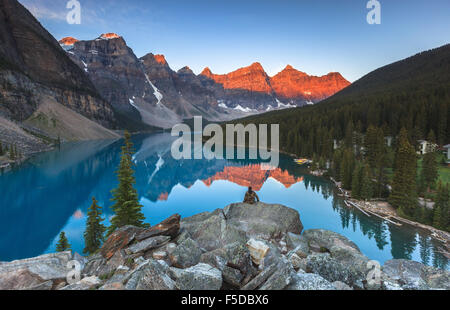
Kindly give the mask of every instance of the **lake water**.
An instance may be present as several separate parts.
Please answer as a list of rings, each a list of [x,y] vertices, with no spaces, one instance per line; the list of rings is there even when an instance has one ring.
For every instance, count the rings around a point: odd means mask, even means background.
[[[434,241],[425,233],[409,227],[397,227],[374,217],[368,217],[357,210],[347,208],[335,194],[332,184],[327,180],[309,175],[289,157],[281,156],[279,168],[272,171],[261,171],[259,161],[195,160],[176,161],[171,157],[170,148],[173,140],[168,133],[134,137],[137,187],[147,222],[153,225],[176,213],[186,217],[205,211],[211,211],[242,200],[249,184],[254,187],[263,202],[283,204],[299,211],[305,229],[322,228],[340,233],[356,243],[365,255],[382,263],[393,258],[404,258],[418,261],[441,268],[450,269],[449,260],[439,253],[441,244]],[[110,210],[111,191],[117,184],[115,172],[119,162],[122,141],[91,141],[63,145],[59,150],[37,155],[19,167],[0,174],[0,262],[37,256],[45,253],[54,252],[59,233],[64,230],[74,251],[81,253],[84,247],[83,234],[85,227],[87,210],[94,195],[104,209],[107,224],[112,214]]]

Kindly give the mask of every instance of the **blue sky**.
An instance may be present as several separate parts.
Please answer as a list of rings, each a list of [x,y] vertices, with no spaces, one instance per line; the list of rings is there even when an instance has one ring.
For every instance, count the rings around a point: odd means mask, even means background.
[[[274,75],[289,64],[302,71],[315,75],[323,75],[336,70],[352,82],[379,67],[412,55],[418,52],[450,43],[450,0],[381,0],[381,25],[369,25],[365,18],[370,9],[366,9],[367,0],[272,0],[148,0],[79,0],[82,8],[82,25],[69,25],[66,21],[66,16],[69,11],[66,7],[68,0],[18,0],[23,3],[58,40],[68,35],[81,39],[93,39],[106,32],[116,32],[123,37],[139,58],[147,53],[164,54],[172,69],[176,70],[188,64],[197,74],[207,65],[215,73],[225,73],[250,64],[258,60],[270,75]]]

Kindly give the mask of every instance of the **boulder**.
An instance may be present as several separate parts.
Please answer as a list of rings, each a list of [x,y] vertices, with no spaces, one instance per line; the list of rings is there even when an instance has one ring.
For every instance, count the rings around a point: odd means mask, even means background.
[[[95,289],[101,286],[102,282],[99,278],[95,276],[90,276],[92,277],[86,277],[79,281],[79,282],[71,284],[60,289],[61,290],[88,290]]]
[[[368,273],[367,263],[363,264],[360,259],[355,259],[354,263],[347,261],[341,261],[333,257],[328,253],[316,253],[310,255],[307,257],[306,268],[308,273],[314,273],[321,276],[330,282],[340,281],[352,287],[359,289],[365,289],[364,284],[366,280]]]
[[[292,277],[292,281],[290,285],[285,288],[288,290],[337,290],[331,283],[320,276],[315,274],[310,274],[302,272],[298,272]]]
[[[88,261],[88,258],[83,256],[82,256],[76,252],[73,255],[72,260],[78,261],[80,263],[80,267],[82,271],[83,270],[85,266]]]
[[[201,259],[202,252],[197,242],[189,238],[183,242],[175,248],[175,250],[171,253],[169,257],[171,264],[175,267],[184,269],[196,265],[200,262],[200,257]]]
[[[346,284],[342,282],[338,281],[336,281],[331,284],[337,289],[335,290],[342,290],[340,291],[349,290],[354,290]]]
[[[306,271],[307,261],[305,258],[300,258],[296,253],[292,252],[289,252],[287,256],[288,259],[292,265],[294,269],[299,270]]]
[[[244,277],[243,273],[239,270],[228,266],[225,266],[222,271],[223,282],[229,285],[231,287],[229,288],[239,289],[244,278]]]
[[[219,290],[222,286],[222,274],[218,269],[206,264],[200,263],[200,264],[181,271],[178,275],[176,282],[177,287],[182,290]]]
[[[235,242],[224,247],[204,254],[202,255],[200,260],[202,263],[206,263],[222,271],[223,275],[223,281],[231,286],[235,288],[240,287],[242,282],[246,279],[250,279],[257,273],[253,266],[250,253],[246,245],[238,242]]]
[[[439,289],[450,290],[450,273],[449,271],[437,269],[429,266],[426,266],[418,262],[401,259],[394,259],[386,262],[382,268],[382,270],[386,276],[388,285],[385,285],[395,289],[397,283],[402,289],[411,290],[416,290]],[[390,281],[392,285],[389,285]]]
[[[288,232],[286,235],[286,243],[289,250],[294,250],[295,253],[301,258],[306,258],[309,254],[310,250],[309,248],[308,241],[304,236],[300,235],[298,235]]]
[[[287,287],[291,283],[293,276],[295,272],[292,266],[286,258],[282,258],[278,264],[275,271],[265,282],[259,289],[262,290],[281,290]]]
[[[309,246],[313,248],[315,252],[323,252],[328,251],[334,255],[335,250],[345,249],[349,252],[357,253],[361,253],[357,245],[351,241],[347,238],[341,235],[334,232],[320,229],[311,229],[313,230],[308,230],[303,233],[303,237],[306,239]]]
[[[24,289],[32,287],[48,281],[53,281],[54,284],[64,281],[69,270],[67,267],[68,262],[72,259],[72,255],[70,251],[52,254],[48,254],[33,258],[21,260],[17,260],[12,262],[0,264],[0,289]]]
[[[41,285],[46,282],[41,278],[37,275],[32,273],[27,269],[20,269],[18,270],[3,272],[0,275],[0,290],[13,290],[30,289],[37,286]]]
[[[168,269],[167,265],[163,264],[158,261],[150,260],[149,263],[144,266],[139,273],[139,277],[137,281],[136,290],[171,290],[175,289],[175,283],[168,275]]]
[[[52,290],[53,286],[53,281],[47,281],[45,282],[44,282],[35,286],[25,289],[27,290],[46,291]]]
[[[170,241],[170,237],[166,236],[157,236],[155,237],[151,237],[145,240],[138,243],[132,245],[125,250],[126,254],[131,254],[144,253],[150,250],[158,248],[164,245]]]
[[[268,278],[274,274],[277,269],[278,265],[274,263],[274,264],[268,266],[257,275],[254,278],[241,288],[241,290],[254,290],[261,286],[261,284],[265,282]]]
[[[238,242],[245,243],[247,239],[245,232],[237,229],[233,226],[227,224],[222,210],[219,209],[211,213],[207,212],[188,218],[182,219],[181,224],[182,230],[185,230],[189,234],[191,239],[195,240],[201,248],[203,248],[207,251],[212,251],[216,249],[221,248],[231,243]],[[178,242],[180,245],[180,240]]]
[[[222,211],[226,219],[227,225],[233,226],[247,234],[248,238],[261,238],[265,239],[280,238],[284,234],[291,232],[295,234],[301,234],[303,227],[299,214],[296,210],[281,205],[273,204],[265,204],[260,202],[255,204],[248,204],[242,203],[229,205]]]
[[[136,235],[142,232],[144,229],[132,226],[125,226],[120,228],[113,232],[104,244],[100,250],[100,254],[106,259],[109,259],[118,251],[125,248],[135,240]]]
[[[246,245],[249,250],[253,263],[258,266],[262,264],[263,262],[265,257],[270,249],[264,242],[253,239],[250,239],[247,243]]]
[[[181,217],[179,214],[175,214],[162,222],[139,233],[136,237],[137,240],[140,241],[153,237],[160,236],[168,236],[172,239],[178,236],[180,229],[180,221]]]
[[[343,282],[352,287],[356,288],[363,289],[369,270],[368,265],[369,259],[361,253],[357,245],[345,237],[334,232],[318,229],[308,230],[303,233],[303,237],[307,240],[311,251],[320,252],[308,256],[307,261],[307,271],[313,273],[317,273],[326,279],[331,282],[339,281]]]

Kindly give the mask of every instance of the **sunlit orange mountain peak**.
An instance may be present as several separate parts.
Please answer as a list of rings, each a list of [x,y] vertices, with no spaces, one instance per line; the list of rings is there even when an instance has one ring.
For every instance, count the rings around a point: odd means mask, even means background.
[[[74,45],[75,43],[79,41],[79,40],[76,39],[72,37],[67,37],[63,38],[58,42],[63,45],[70,46]]]
[[[120,36],[118,34],[114,33],[104,33],[106,34],[101,34],[100,38],[107,39],[113,39],[120,38]]]

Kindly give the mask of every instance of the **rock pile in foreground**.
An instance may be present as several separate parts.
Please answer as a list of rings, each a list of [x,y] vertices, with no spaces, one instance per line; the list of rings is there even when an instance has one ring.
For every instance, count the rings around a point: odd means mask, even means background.
[[[356,244],[334,232],[322,230],[308,230],[302,233],[303,227],[297,211],[284,206],[259,203],[255,205],[234,204],[210,213],[206,212],[181,220],[179,215],[174,215],[156,226],[146,229],[129,226],[121,228],[112,234],[98,253],[87,258],[68,252],[45,255],[35,258],[7,263],[0,263],[0,289],[69,290],[215,290],[223,289],[238,290],[332,290],[377,289],[393,290],[410,289],[450,289],[450,272],[436,269],[416,262],[405,260],[392,260],[385,263],[379,274],[379,281],[368,281],[372,266],[370,260],[362,254]],[[80,278],[74,281],[66,278],[74,259],[80,266]]]

